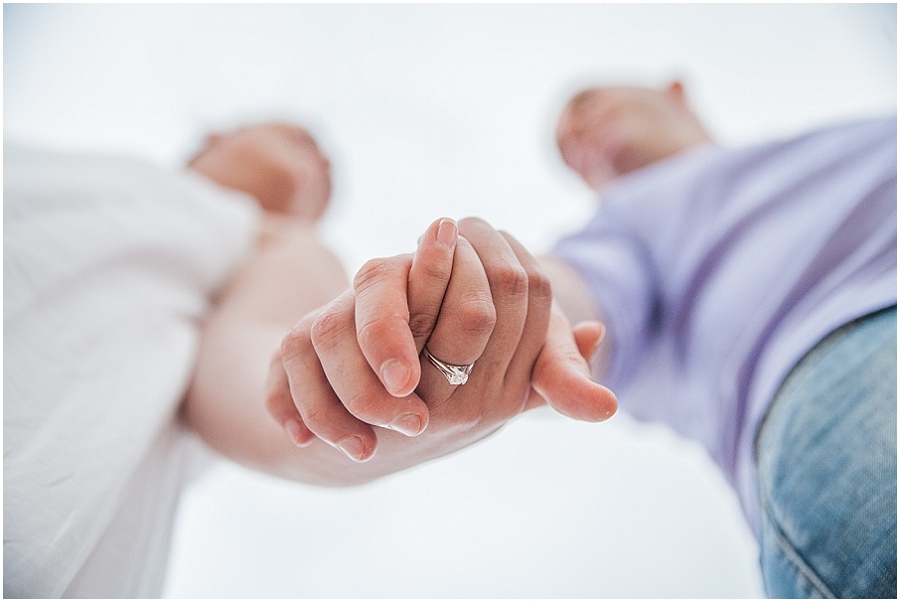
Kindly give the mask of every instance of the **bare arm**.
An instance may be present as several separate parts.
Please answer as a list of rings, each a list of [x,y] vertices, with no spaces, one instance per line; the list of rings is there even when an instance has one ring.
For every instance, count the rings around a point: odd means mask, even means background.
[[[604,321],[602,316],[586,284],[579,273],[569,265],[554,257],[544,256],[539,259],[540,264],[551,283],[555,301],[571,324],[575,325],[587,321]],[[593,359],[593,367],[601,373],[608,360],[611,349],[614,343],[614,334],[607,329]]]
[[[468,385],[454,392],[434,372],[424,372],[420,383],[416,364],[408,384],[429,394],[422,398],[400,386],[396,397],[385,392],[360,351],[346,353],[345,344],[357,338],[354,320],[356,296],[351,288],[339,294],[347,282],[335,258],[321,245],[308,225],[276,227],[253,259],[236,276],[207,324],[194,381],[184,409],[189,422],[211,447],[246,466],[295,480],[322,485],[349,485],[366,482],[456,450],[490,434],[523,409],[530,386],[532,366],[545,400],[561,400],[564,413],[581,419],[602,420],[615,412],[615,396],[589,380],[580,348],[596,340],[596,332],[573,333],[561,313],[551,321],[554,337],[548,336],[549,287],[527,285],[541,280],[529,257],[519,246],[514,250],[485,223],[468,221],[467,227],[484,240],[476,244],[483,256],[474,255],[448,273],[455,254],[439,245],[437,221],[423,238],[416,258],[428,258],[418,268],[410,255],[375,262],[378,274],[390,274],[389,265],[400,265],[397,304],[374,303],[382,316],[396,316],[401,320],[372,341],[378,348],[409,349],[411,362],[418,363],[415,327],[428,308],[412,311],[406,305],[406,283],[425,282],[430,275],[439,284],[425,287],[438,290],[424,336],[442,331],[442,316],[451,316],[443,341],[465,343],[459,353],[486,348]],[[496,309],[497,321],[476,319],[469,309],[463,313],[471,318],[458,323],[452,317],[472,302],[475,289],[482,289]],[[430,428],[413,438],[385,426],[393,424],[393,416],[407,412],[419,413]],[[342,395],[340,400],[350,400],[357,417],[372,415],[367,425],[345,411],[335,392],[368,381],[379,384],[362,386],[359,395]],[[305,433],[285,434],[292,416]],[[466,326],[497,324],[496,328],[466,332]],[[487,278],[470,278],[484,268]],[[433,402],[454,395],[454,403]],[[294,403],[309,410],[300,417]],[[503,261],[493,249],[506,249]],[[334,297],[323,312],[316,309]],[[528,406],[544,402],[528,398]],[[424,290],[413,297],[429,298]],[[356,449],[343,444],[355,440]]]
[[[366,482],[448,452],[445,442],[423,438],[413,447],[408,436],[387,428],[378,428],[379,455],[363,464],[350,460],[345,453],[311,435],[298,446],[285,432],[283,426],[266,411],[267,390],[271,389],[272,360],[280,364],[283,341],[296,331],[312,324],[327,304],[332,325],[349,317],[353,338],[354,294],[338,261],[320,242],[312,226],[295,220],[268,216],[259,248],[229,283],[205,326],[195,374],[183,411],[190,426],[214,449],[233,460],[251,468],[296,481],[329,486],[353,485]],[[437,224],[432,225],[417,254],[422,264],[413,280],[429,288],[416,295],[426,305],[433,305],[431,320],[436,320],[450,273],[454,249],[439,244]],[[405,359],[414,364],[407,390],[415,387],[419,377],[419,364],[408,311],[401,326],[379,336],[379,346],[404,348],[408,336],[411,356]],[[300,384],[304,398],[325,402],[335,395],[329,382],[311,378]],[[390,407],[429,413],[423,402],[411,392]],[[401,287],[405,291],[413,255],[391,258],[375,265],[394,263],[404,267]],[[341,371],[338,383],[358,377],[362,371],[342,361],[332,365]],[[300,355],[305,362],[320,363],[312,348]],[[415,321],[420,324],[428,308],[422,306]],[[451,235],[455,247],[455,226]],[[432,329],[425,319],[424,329]],[[426,285],[430,277],[436,284]]]
[[[316,448],[300,449],[289,443],[279,425],[265,412],[264,395],[270,359],[291,327],[300,317],[330,301],[349,286],[346,274],[337,259],[324,247],[312,226],[298,220],[267,215],[258,249],[222,292],[219,303],[205,325],[194,378],[183,410],[190,425],[210,446],[232,459],[248,466],[301,480],[316,480],[316,475],[305,472],[311,460],[300,456],[316,453]]]
[[[414,340],[400,341],[392,333],[406,332],[421,320],[411,319],[406,297],[419,277],[390,259],[375,261],[357,277],[355,294],[345,294],[319,314],[303,318],[281,345],[282,363],[273,362],[268,401],[269,411],[299,445],[315,437],[345,451],[349,457],[371,468],[378,463],[391,472],[455,451],[494,432],[523,410],[547,403],[561,413],[580,420],[601,421],[615,413],[615,395],[591,380],[587,363],[602,335],[602,324],[588,321],[573,329],[559,308],[551,307],[551,287],[532,256],[511,236],[498,232],[481,220],[468,218],[460,222],[460,238],[453,261],[453,268],[437,321],[423,330],[429,352],[451,363],[476,362],[466,385],[450,384],[424,359],[416,399],[427,403],[427,407],[403,409],[409,398],[391,397],[376,374],[387,358],[417,353]],[[409,410],[424,411],[429,426],[420,434],[397,445],[396,433],[379,428],[391,424]],[[492,302],[495,312],[485,313],[477,301],[483,293]],[[330,383],[325,395],[311,395],[311,386]],[[302,437],[295,436],[290,426],[304,424]]]

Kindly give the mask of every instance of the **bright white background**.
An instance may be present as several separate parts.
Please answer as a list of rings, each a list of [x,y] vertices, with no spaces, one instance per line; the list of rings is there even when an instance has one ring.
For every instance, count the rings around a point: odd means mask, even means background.
[[[536,253],[546,251],[557,236],[580,225],[591,213],[592,195],[563,167],[553,147],[554,117],[568,96],[586,83],[664,84],[676,77],[685,82],[691,102],[723,144],[740,144],[788,134],[843,119],[896,111],[896,6],[887,5],[154,5],[38,6],[4,5],[4,136],[59,148],[131,152],[176,168],[209,130],[272,117],[300,121],[314,132],[334,162],[335,196],[322,230],[352,273],[369,257],[408,251],[434,217],[476,214],[515,234]],[[576,424],[542,410],[522,418],[477,448],[360,489],[324,491],[268,479],[220,462],[187,492],[177,528],[167,588],[168,596],[331,597],[751,597],[762,595],[753,537],[744,525],[736,500],[701,449],[657,426],[638,425],[622,414],[604,425]]]

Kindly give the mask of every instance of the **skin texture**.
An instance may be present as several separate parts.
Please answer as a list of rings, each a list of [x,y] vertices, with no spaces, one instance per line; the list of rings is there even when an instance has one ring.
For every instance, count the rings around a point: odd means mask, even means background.
[[[587,360],[603,332],[596,322],[579,327],[575,335],[563,314],[553,307],[549,283],[536,262],[514,238],[495,230],[481,220],[469,218],[459,223],[460,235],[455,256],[443,260],[454,265],[436,323],[426,342],[433,354],[458,352],[460,358],[479,354],[467,385],[453,386],[428,362],[417,358],[421,377],[414,393],[393,397],[378,379],[374,366],[382,366],[387,347],[380,343],[409,324],[425,319],[410,317],[422,311],[432,316],[435,308],[424,308],[406,295],[398,280],[417,281],[416,260],[392,258],[376,260],[362,271],[382,275],[375,283],[366,279],[367,297],[361,297],[349,291],[325,308],[302,319],[285,340],[271,368],[267,407],[299,446],[314,440],[326,441],[356,461],[380,460],[388,453],[396,456],[385,459],[398,469],[457,450],[487,436],[524,410],[547,402],[562,413],[584,420],[597,421],[610,417],[617,409],[614,394],[591,380]],[[402,433],[396,421],[413,412],[428,427],[413,439],[408,439],[405,451],[385,450],[386,427]],[[358,336],[354,316],[375,311],[377,317],[362,330],[374,329],[385,336],[374,346],[366,336]],[[414,354],[419,345],[406,336],[394,338],[396,355]],[[423,238],[416,256],[431,252],[440,222],[435,222]],[[459,249],[473,249],[471,259],[459,260]],[[454,296],[455,278],[466,284],[458,288],[467,295]],[[532,373],[540,375],[532,387]],[[440,326],[447,319],[448,329]]]
[[[337,295],[338,284],[328,280],[341,271],[324,259],[328,252],[297,228],[283,228],[268,249],[248,264],[213,317],[186,412],[197,430],[216,448],[244,463],[301,480],[338,485],[364,481],[452,452],[489,435],[521,411],[546,402],[564,414],[583,420],[603,420],[616,412],[615,396],[591,381],[588,360],[598,348],[604,329],[592,321],[572,329],[564,311],[574,320],[595,319],[598,313],[579,274],[556,261],[543,260],[546,271],[512,238],[477,219],[467,219],[457,225],[450,220],[435,221],[423,237],[415,255],[372,260],[354,277],[353,288]],[[711,139],[686,103],[680,83],[661,91],[626,87],[588,89],[574,96],[560,117],[557,138],[564,159],[592,188],[599,189],[618,177]],[[266,124],[211,138],[208,147],[191,162],[191,167],[226,185],[255,194],[265,209],[315,220],[324,209],[330,189],[328,165],[309,136],[281,124]],[[418,356],[425,344],[434,355],[450,363],[476,363],[467,385],[454,387]],[[245,373],[268,350],[275,349],[267,377]],[[259,417],[262,397],[268,413],[288,436],[275,437],[272,422]],[[249,424],[259,429],[252,438],[240,434]],[[318,302],[331,298],[324,308],[313,310]],[[234,416],[243,418],[240,427],[234,427]],[[558,303],[552,302],[551,279]],[[265,324],[252,325],[262,315]]]
[[[276,203],[262,191],[257,201],[268,210],[258,248],[223,291],[206,323],[195,375],[183,409],[186,420],[214,449],[247,466],[292,479],[324,485],[348,485],[365,482],[447,454],[486,437],[523,410],[548,402],[564,413],[586,420],[604,420],[616,411],[616,396],[590,379],[587,360],[603,332],[595,322],[574,330],[552,303],[548,281],[533,258],[516,241],[479,220],[437,220],[426,231],[415,254],[370,261],[357,275],[350,288],[337,260],[319,240],[309,217],[323,212],[322,190],[330,190],[326,160],[308,145],[287,140],[283,127],[266,124],[243,129],[201,152],[189,166],[226,186],[252,191],[259,173],[315,173],[317,177],[296,179],[291,203]],[[419,353],[426,343],[437,356],[452,362],[477,362],[467,385],[453,388]],[[309,163],[303,167],[283,165],[287,155]]]

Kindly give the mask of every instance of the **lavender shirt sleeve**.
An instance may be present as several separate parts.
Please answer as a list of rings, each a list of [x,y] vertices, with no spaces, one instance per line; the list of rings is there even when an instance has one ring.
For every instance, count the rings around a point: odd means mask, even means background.
[[[607,188],[597,213],[584,229],[558,242],[553,253],[581,273],[612,335],[615,346],[604,381],[619,394],[622,407],[638,418],[664,421],[682,434],[700,441],[733,482],[752,483],[752,447],[755,429],[781,379],[815,343],[839,325],[896,302],[896,116],[840,124],[792,138],[735,149],[704,145],[621,177]],[[752,488],[740,491],[748,514],[753,514]]]

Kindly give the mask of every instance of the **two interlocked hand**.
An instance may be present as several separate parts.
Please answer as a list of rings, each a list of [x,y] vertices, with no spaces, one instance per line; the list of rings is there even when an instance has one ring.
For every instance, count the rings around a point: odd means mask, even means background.
[[[294,326],[271,363],[267,391],[267,409],[299,447],[320,438],[358,462],[371,461],[375,473],[387,473],[453,452],[489,435],[522,411],[547,403],[562,414],[581,420],[604,421],[616,412],[615,394],[591,380],[589,362],[603,334],[600,322],[581,323],[574,330],[553,302],[550,284],[533,257],[512,236],[496,230],[480,219],[468,218],[457,224],[448,218],[434,222],[420,240],[416,253],[369,261],[356,275],[352,288],[321,309],[307,315]],[[421,354],[425,345],[434,356],[449,364],[475,364],[467,383],[456,387]]]

